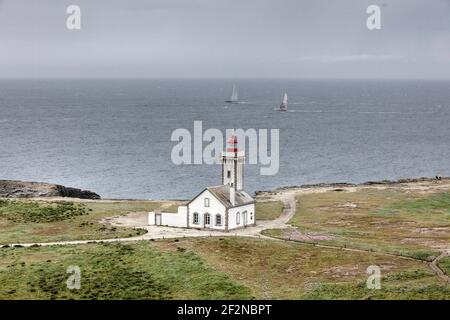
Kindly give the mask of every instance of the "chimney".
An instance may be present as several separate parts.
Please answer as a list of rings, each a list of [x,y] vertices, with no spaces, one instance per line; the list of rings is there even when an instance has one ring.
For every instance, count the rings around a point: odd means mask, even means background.
[[[235,206],[235,195],[236,191],[235,193],[235,188],[233,184],[231,184],[230,189],[230,201],[232,206]]]

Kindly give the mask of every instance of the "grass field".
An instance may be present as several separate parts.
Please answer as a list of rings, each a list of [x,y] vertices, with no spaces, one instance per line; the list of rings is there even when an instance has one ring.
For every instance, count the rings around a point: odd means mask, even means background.
[[[443,269],[446,274],[450,276],[450,257],[446,257],[439,262],[439,266]]]
[[[204,263],[200,257],[191,252],[165,252],[157,249],[149,242],[132,244],[92,244],[76,246],[34,248],[22,249],[18,248],[2,249],[0,253],[0,299],[175,299],[180,298],[193,299],[250,298],[249,290],[232,281],[225,275],[212,269]],[[68,266],[79,266],[81,273],[81,290],[69,290],[66,285],[68,277],[67,270]]]
[[[450,243],[450,193],[389,188],[384,190],[360,189],[354,192],[338,191],[297,195],[297,212],[286,229],[265,230],[263,234],[295,241],[279,241],[251,238],[229,237],[186,238],[160,241],[142,241],[124,244],[111,243],[42,247],[0,247],[0,299],[450,299],[450,286],[434,274],[427,263]],[[172,203],[141,201],[92,201],[75,203],[22,200],[0,201],[0,243],[49,241],[122,237],[132,236],[142,231],[114,226],[100,222],[105,218],[135,212],[146,212],[160,208],[174,210]],[[276,219],[283,210],[283,203],[275,202],[257,202],[257,219]],[[381,270],[381,289],[375,290],[366,288],[368,266],[378,266]],[[81,271],[81,290],[69,290],[66,285],[69,266],[78,266]],[[345,248],[361,248],[364,252],[318,247],[315,243]],[[439,261],[439,267],[450,273],[450,257]],[[417,260],[407,259],[386,253],[412,257]]]
[[[280,201],[267,201],[263,202],[256,202],[256,220],[273,220],[279,217],[279,216],[282,212],[284,207],[282,202]]]
[[[0,244],[23,242],[43,242],[90,239],[101,239],[134,236],[142,233],[143,230],[111,226],[100,222],[103,218],[135,212],[147,212],[159,207],[162,203],[146,201],[124,201],[110,202],[102,201],[78,203],[64,202],[32,201],[23,200],[0,200]]]
[[[296,230],[269,230],[266,234],[293,239],[297,237],[301,240],[326,244],[358,248],[369,250],[399,254],[427,260],[439,255],[439,248],[449,247],[450,239],[450,192],[426,193],[409,190],[389,189],[383,190],[365,189],[354,192],[338,191],[331,191],[323,193],[301,195],[297,197],[297,211],[290,223],[295,226]]]
[[[405,299],[445,299],[450,297],[450,288],[442,285],[425,264],[399,258],[323,249],[297,243],[243,238],[211,238],[191,239],[187,238],[178,240],[148,241],[126,244],[90,244],[77,246],[22,248],[0,248],[0,299],[254,299]],[[366,270],[369,265],[379,265],[382,271],[382,286],[380,290],[367,289],[365,284],[367,277]],[[81,271],[81,290],[68,290],[65,283],[70,275],[66,273],[68,266],[78,266]]]

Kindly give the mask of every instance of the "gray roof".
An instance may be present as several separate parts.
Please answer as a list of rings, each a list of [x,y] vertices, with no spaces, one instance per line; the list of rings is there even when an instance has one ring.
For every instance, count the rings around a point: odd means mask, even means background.
[[[230,201],[230,187],[227,185],[220,185],[222,186],[217,186],[205,188],[209,191],[223,204],[224,204],[226,208],[237,207],[253,203],[256,201],[252,198],[249,194],[242,190],[240,191],[236,191],[235,200],[235,205],[233,206]]]

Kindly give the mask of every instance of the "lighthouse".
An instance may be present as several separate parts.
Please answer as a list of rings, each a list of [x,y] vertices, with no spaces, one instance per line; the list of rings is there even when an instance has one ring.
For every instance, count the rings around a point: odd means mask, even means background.
[[[238,149],[238,140],[236,136],[232,135],[227,142],[227,147],[223,153],[221,158],[222,162],[222,185],[227,185],[237,191],[240,191],[244,189],[243,171],[245,159],[245,152]]]
[[[238,150],[238,138],[233,134],[227,141],[227,146],[221,155],[222,167],[222,184],[217,186],[206,187],[190,201],[185,206],[178,206],[178,213],[158,212],[149,212],[148,221],[148,225],[156,225],[187,228],[228,231],[255,225],[256,221],[255,212],[255,199],[243,190],[244,184],[243,171],[245,156],[245,152]]]

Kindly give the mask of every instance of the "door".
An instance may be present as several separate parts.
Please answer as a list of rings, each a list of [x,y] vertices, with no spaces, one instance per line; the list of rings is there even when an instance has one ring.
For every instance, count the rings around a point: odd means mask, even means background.
[[[247,226],[247,211],[244,211],[242,214],[243,222],[243,226]]]
[[[155,225],[162,225],[162,218],[161,214],[155,214]]]
[[[211,223],[211,218],[210,214],[206,213],[205,215],[204,213],[204,225],[205,229],[206,227],[210,227]]]

